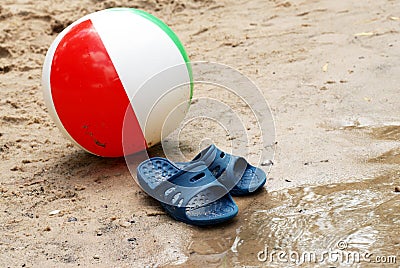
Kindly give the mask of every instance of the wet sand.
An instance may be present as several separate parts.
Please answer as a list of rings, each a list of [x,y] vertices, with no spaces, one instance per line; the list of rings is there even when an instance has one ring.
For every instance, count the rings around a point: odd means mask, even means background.
[[[5,267],[114,266],[129,267],[148,266],[216,267],[278,265],[257,260],[257,253],[267,246],[276,250],[313,251],[336,250],[338,242],[345,241],[353,251],[400,257],[399,232],[399,194],[394,189],[399,186],[399,136],[400,122],[399,75],[399,41],[400,5],[395,1],[378,0],[366,3],[358,1],[228,1],[160,1],[148,3],[144,1],[83,1],[67,3],[63,1],[19,1],[3,0],[0,5],[0,172],[0,265]],[[275,120],[277,145],[275,159],[265,190],[251,197],[235,198],[240,210],[239,215],[231,222],[219,227],[199,228],[175,222],[135,184],[123,159],[102,159],[83,152],[63,137],[51,120],[44,105],[41,89],[41,69],[46,51],[58,33],[71,22],[90,12],[114,6],[123,6],[140,8],[157,16],[167,23],[179,36],[192,60],[204,60],[224,63],[241,71],[258,85],[271,107]],[[203,139],[208,138],[224,149],[236,143],[210,122],[198,122],[182,132],[181,142],[184,155],[189,158],[196,154]],[[197,87],[193,96],[221,99],[245,115],[247,108],[226,96],[224,92],[208,87]],[[255,121],[248,124],[251,142],[250,151],[258,151],[260,143]],[[160,146],[150,150],[150,155],[161,155]],[[249,155],[249,159],[255,163],[256,155]],[[190,108],[195,111],[197,102]]]

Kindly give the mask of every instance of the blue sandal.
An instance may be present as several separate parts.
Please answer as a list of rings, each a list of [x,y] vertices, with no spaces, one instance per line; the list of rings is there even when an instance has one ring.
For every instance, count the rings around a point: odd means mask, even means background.
[[[229,193],[234,196],[241,196],[250,194],[258,190],[263,187],[266,181],[266,174],[262,169],[255,167],[248,163],[244,158],[231,155],[224,152],[219,149],[214,145],[210,145],[198,154],[191,162],[183,163],[176,163],[181,168],[185,167],[199,161],[204,162],[213,175],[230,191]]]
[[[137,168],[137,176],[140,186],[150,195],[154,198],[160,201],[165,210],[175,219],[189,224],[198,225],[210,225],[220,223],[229,220],[238,214],[238,208],[225,186],[220,183],[213,175],[202,161],[187,164],[184,168],[179,168],[167,159],[159,157],[155,157],[142,162]]]

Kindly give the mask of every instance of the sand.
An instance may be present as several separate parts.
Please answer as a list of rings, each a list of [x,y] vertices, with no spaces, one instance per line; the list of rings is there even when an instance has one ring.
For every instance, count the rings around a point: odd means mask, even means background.
[[[210,0],[170,1],[55,1],[3,0],[0,5],[0,235],[0,267],[60,267],[67,266],[126,267],[180,265],[201,266],[199,258],[214,251],[193,246],[204,238],[224,236],[234,237],[235,233],[247,220],[246,212],[253,206],[267,206],[271,194],[299,187],[358,182],[399,170],[400,101],[399,96],[399,42],[400,6],[397,1],[378,0],[365,2],[359,1],[300,0],[282,1],[214,1]],[[213,228],[198,228],[174,221],[163,212],[158,203],[147,196],[136,184],[123,159],[104,159],[87,154],[75,146],[62,135],[48,115],[41,92],[41,70],[46,51],[58,33],[73,21],[91,12],[117,6],[140,8],[155,15],[167,23],[179,36],[192,60],[205,60],[226,64],[242,72],[258,85],[270,105],[275,120],[277,145],[274,163],[264,191],[252,197],[236,198],[241,213],[230,224]],[[200,137],[209,137],[223,147],[233,141],[213,130],[212,125],[196,129]],[[199,147],[187,137],[183,137],[184,151],[188,157],[193,156]],[[223,94],[199,86],[194,97],[207,96],[219,99]],[[218,246],[225,251],[230,251],[234,241],[228,240]],[[387,187],[400,186],[397,174]],[[150,155],[161,155],[160,147],[150,150]],[[222,262],[209,262],[208,266],[219,266]],[[250,151],[259,146],[256,136],[254,147],[249,146]],[[388,245],[398,249],[398,244]]]

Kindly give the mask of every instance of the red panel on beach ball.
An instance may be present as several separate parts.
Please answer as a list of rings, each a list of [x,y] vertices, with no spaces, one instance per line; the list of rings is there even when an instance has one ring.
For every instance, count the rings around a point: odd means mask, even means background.
[[[122,137],[123,122],[131,124],[124,127],[130,138],[129,148],[125,148],[125,153],[140,151],[146,148],[146,143],[141,129],[119,77],[98,33],[89,19],[76,25],[63,37],[55,51],[51,67],[50,81],[52,97],[57,114],[65,129],[75,141],[87,150],[97,155],[113,157],[123,155]],[[124,120],[125,115],[133,118]]]

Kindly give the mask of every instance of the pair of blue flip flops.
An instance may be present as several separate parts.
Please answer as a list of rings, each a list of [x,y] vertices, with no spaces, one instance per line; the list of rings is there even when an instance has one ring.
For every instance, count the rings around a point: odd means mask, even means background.
[[[261,188],[266,183],[266,174],[262,170],[251,165],[243,158],[231,155],[224,152],[219,149],[214,145],[210,145],[196,156],[191,162],[179,163],[173,163],[165,158],[157,157],[151,158],[141,163],[137,168],[137,176],[140,186],[150,195],[160,201],[165,210],[175,219],[187,223],[195,225],[208,225],[220,223],[229,220],[238,214],[238,208],[231,196],[241,196],[250,194]]]

